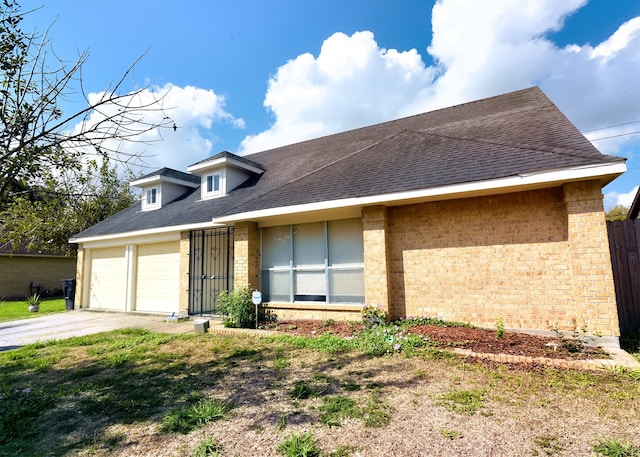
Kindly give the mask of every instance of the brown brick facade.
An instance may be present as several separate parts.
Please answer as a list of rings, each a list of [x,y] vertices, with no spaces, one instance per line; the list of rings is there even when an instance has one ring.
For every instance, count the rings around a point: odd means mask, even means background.
[[[260,236],[258,227],[255,222],[240,222],[235,225],[234,230],[234,286],[248,285],[252,289],[258,289],[260,286]]]
[[[483,197],[409,205],[389,208],[387,237],[389,257],[390,313],[392,317],[426,315],[492,327],[500,317],[507,328],[548,330],[550,325],[558,324],[561,329],[572,329],[574,319],[579,328],[586,323],[589,332],[610,336],[619,334],[600,189],[597,183],[578,183],[556,188]],[[365,263],[365,271],[373,269]]]
[[[388,254],[387,250],[388,214],[387,208],[383,206],[365,207],[362,214],[364,254],[365,298],[367,304],[380,305],[391,315],[395,314],[389,309],[390,299],[390,293],[388,281],[389,275]]]
[[[75,277],[76,259],[68,257],[17,255],[0,255],[0,297],[22,298],[31,294],[31,281],[38,281],[41,291],[48,290],[52,293],[57,289],[61,289],[62,285],[61,280]]]

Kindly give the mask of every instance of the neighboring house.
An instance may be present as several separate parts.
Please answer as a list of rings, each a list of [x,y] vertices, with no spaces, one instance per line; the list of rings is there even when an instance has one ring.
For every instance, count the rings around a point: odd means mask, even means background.
[[[637,219],[640,212],[640,188],[638,188],[638,189],[635,196],[631,206],[627,215],[627,219],[633,219],[633,220]]]
[[[548,330],[551,324],[566,330],[586,325],[589,332],[616,337],[619,331],[601,188],[626,171],[624,159],[601,154],[537,87],[277,148],[243,157],[224,152],[187,167],[188,174],[164,168],[131,183],[143,189],[143,200],[72,238],[79,245],[77,305],[88,308],[167,313],[216,313],[216,294],[243,283],[262,291],[264,302],[279,318],[359,319],[362,304],[382,305],[392,318],[426,315],[491,327],[501,318],[507,328]]]
[[[76,258],[53,254],[44,252],[30,251],[23,248],[13,250],[6,246],[0,246],[0,299],[22,299],[29,295],[36,293],[43,295],[55,295],[61,293],[62,280],[74,278],[76,274]]]

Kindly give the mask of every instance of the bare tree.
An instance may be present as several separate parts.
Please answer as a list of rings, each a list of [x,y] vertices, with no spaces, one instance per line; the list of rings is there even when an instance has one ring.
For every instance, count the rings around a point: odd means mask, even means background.
[[[148,88],[144,87],[131,92],[124,91],[125,82],[130,76],[137,61],[117,80],[96,97],[90,97],[85,90],[82,77],[82,69],[88,58],[88,52],[82,52],[75,61],[68,63],[57,57],[52,49],[48,34],[26,33],[19,28],[25,14],[15,0],[2,0],[0,16],[0,203],[6,200],[11,188],[33,182],[53,169],[65,170],[80,169],[84,158],[90,154],[98,154],[117,162],[129,164],[140,158],[141,154],[124,153],[119,147],[123,142],[140,141],[140,136],[154,130],[175,127],[173,121],[163,113],[162,96],[154,94],[150,100],[142,97]],[[61,106],[74,93],[81,94],[87,106],[70,114],[62,112]],[[162,118],[158,122],[147,120]]]

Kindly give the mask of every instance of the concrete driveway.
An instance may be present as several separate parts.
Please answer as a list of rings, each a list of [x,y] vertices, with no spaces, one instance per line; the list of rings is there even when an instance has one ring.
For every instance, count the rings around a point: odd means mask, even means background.
[[[74,336],[80,336],[123,328],[137,327],[165,333],[189,333],[194,331],[193,321],[175,322],[166,322],[166,316],[80,310],[75,310],[33,318],[0,323],[0,351],[15,349],[27,344],[55,339],[62,339]]]

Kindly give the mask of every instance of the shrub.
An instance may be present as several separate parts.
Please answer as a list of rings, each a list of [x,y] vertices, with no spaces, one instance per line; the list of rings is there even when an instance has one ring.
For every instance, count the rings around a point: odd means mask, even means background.
[[[252,294],[248,286],[240,286],[230,291],[225,291],[218,295],[219,311],[224,318],[224,324],[226,327],[249,328],[255,324],[255,306],[252,301]]]
[[[368,305],[364,306],[361,313],[363,322],[365,328],[372,328],[382,324],[385,324],[387,320],[387,313],[380,304],[376,306],[372,305]]]

